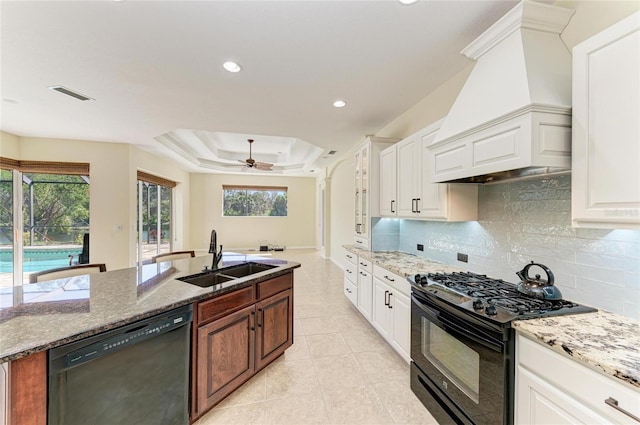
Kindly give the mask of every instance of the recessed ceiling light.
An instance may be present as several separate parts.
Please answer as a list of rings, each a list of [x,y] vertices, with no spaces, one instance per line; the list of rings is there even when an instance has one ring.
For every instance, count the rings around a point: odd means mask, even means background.
[[[228,61],[224,63],[223,66],[226,70],[230,72],[235,73],[239,72],[242,68],[241,67],[238,63],[232,61]]]
[[[346,106],[346,102],[342,100],[337,100],[333,102],[333,106],[337,108],[341,108],[345,106]]]
[[[410,5],[417,2],[419,0],[400,0],[398,1],[404,5]]]

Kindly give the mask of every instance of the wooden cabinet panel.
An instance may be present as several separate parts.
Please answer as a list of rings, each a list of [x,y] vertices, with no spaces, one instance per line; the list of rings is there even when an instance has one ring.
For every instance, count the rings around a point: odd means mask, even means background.
[[[287,289],[292,288],[293,284],[293,273],[288,273],[288,274],[271,279],[257,284],[257,297],[259,301],[267,297]]]
[[[210,300],[199,303],[197,307],[197,324],[200,325],[212,320],[223,316],[237,309],[255,303],[254,286],[252,285],[217,297]]]
[[[47,425],[47,351],[43,351],[11,362],[10,367],[9,385],[10,389],[10,423],[18,425]]]
[[[283,353],[287,348],[293,344],[293,313],[292,290],[286,290],[256,304],[256,371],[261,369]]]
[[[195,324],[192,360],[192,423],[250,378],[258,371],[282,354],[293,342],[293,271],[284,275],[276,277],[200,303],[196,307],[198,320]]]
[[[198,411],[202,412],[219,401],[234,390],[252,376],[254,371],[255,308],[251,306],[203,326],[198,329],[198,345],[197,376],[198,382],[197,395]]]

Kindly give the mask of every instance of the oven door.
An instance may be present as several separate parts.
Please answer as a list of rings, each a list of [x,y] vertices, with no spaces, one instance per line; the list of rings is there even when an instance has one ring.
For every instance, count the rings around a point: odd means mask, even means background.
[[[505,397],[505,386],[508,381],[509,359],[506,346],[497,330],[484,329],[447,310],[439,308],[438,304],[414,292],[412,296],[411,319],[411,357],[416,368],[412,373],[412,387],[415,393],[433,414],[439,412],[441,417],[436,417],[441,423],[484,424],[491,425],[512,423],[509,396]]]

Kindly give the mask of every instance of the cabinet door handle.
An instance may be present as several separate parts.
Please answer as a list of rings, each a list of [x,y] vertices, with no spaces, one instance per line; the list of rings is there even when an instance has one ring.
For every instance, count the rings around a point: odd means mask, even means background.
[[[369,277],[368,276],[367,274],[363,272],[359,272],[359,274],[365,277]]]
[[[631,413],[624,409],[619,406],[619,402],[615,399],[611,397],[608,397],[604,402],[611,407],[630,417],[631,418],[640,423],[640,418]]]
[[[395,279],[390,278],[386,275],[384,275],[384,278],[392,282],[395,282]]]
[[[393,295],[390,291],[389,294],[389,299],[388,308],[392,309],[394,307],[391,304],[391,296]]]
[[[354,257],[348,254],[345,256],[350,259],[354,259],[352,258]]]
[[[255,317],[255,313],[253,310],[251,313],[251,320],[252,326],[251,324],[250,329],[251,331],[255,331],[255,323],[256,319]]]
[[[416,211],[414,212],[419,213],[421,212],[419,208],[419,202],[421,198],[416,198]]]
[[[260,319],[262,315],[263,311],[263,309],[258,309],[258,319]],[[260,320],[258,320],[257,326],[260,327],[262,327],[262,324]]]
[[[396,212],[394,208],[394,206],[395,200],[391,200],[391,212],[394,213]]]
[[[350,288],[345,288],[345,291],[349,293],[351,293],[351,292]]]
[[[385,306],[389,306],[389,300],[388,302],[387,297],[389,293],[389,291],[385,290]]]

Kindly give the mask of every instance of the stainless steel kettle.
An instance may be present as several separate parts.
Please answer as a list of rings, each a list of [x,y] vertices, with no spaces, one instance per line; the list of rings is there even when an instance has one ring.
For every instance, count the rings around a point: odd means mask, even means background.
[[[554,276],[551,270],[544,265],[531,261],[531,263],[526,265],[522,270],[516,273],[521,280],[516,286],[516,290],[521,293],[534,298],[552,301],[558,301],[562,300],[562,295],[560,290],[554,286]],[[536,266],[542,269],[547,276],[547,279],[542,279],[540,274],[536,274],[534,279],[529,274],[529,269],[534,266]]]

